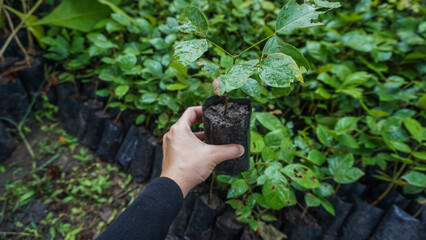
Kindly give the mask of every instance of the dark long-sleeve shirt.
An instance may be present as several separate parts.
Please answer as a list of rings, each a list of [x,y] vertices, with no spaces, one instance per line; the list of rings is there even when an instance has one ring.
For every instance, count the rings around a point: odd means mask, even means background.
[[[168,178],[161,177],[156,179],[151,183],[147,187],[143,192],[99,237],[98,240],[118,240],[122,239],[129,240],[161,240],[165,238],[172,222],[177,215],[181,208],[183,203],[183,195],[181,190],[177,184],[172,180]]]

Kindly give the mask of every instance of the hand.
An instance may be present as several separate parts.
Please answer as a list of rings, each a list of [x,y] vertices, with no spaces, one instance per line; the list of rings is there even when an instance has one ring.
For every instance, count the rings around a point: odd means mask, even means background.
[[[242,156],[244,152],[244,147],[238,144],[220,145],[211,145],[201,142],[205,139],[204,132],[193,133],[191,130],[191,125],[196,125],[202,123],[202,107],[191,107],[186,110],[178,121],[170,129],[163,137],[163,160],[161,176],[170,178],[176,182],[181,188],[184,198],[190,190],[198,184],[206,180],[216,166],[223,161],[236,158]]]

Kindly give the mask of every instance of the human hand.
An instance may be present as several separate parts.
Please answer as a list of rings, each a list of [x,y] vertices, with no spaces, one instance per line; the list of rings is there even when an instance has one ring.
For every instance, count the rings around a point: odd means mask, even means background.
[[[191,107],[186,110],[178,121],[170,129],[163,137],[163,160],[161,177],[167,177],[175,181],[181,188],[184,198],[190,190],[198,184],[206,180],[216,166],[223,161],[236,158],[242,156],[244,152],[244,147],[238,144],[218,145],[211,145],[201,142],[205,139],[204,132],[195,133],[191,131],[191,125],[196,125],[202,123],[202,109],[200,105],[199,107]]]

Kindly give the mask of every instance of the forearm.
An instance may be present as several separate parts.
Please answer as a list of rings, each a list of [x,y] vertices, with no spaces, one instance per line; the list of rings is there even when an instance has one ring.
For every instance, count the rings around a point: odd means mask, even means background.
[[[112,239],[116,240],[123,239],[129,240],[138,239],[156,239],[164,239],[173,220],[181,209],[183,201],[183,197],[182,192],[178,185],[171,179],[162,177],[153,181],[145,190],[101,235],[98,239],[103,240]]]

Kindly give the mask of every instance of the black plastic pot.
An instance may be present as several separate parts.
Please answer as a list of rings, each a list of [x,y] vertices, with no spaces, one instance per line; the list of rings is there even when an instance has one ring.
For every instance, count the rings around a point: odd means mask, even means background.
[[[194,240],[211,239],[212,229],[213,225],[217,216],[221,214],[224,208],[224,204],[217,196],[213,195],[212,204],[208,204],[208,193],[196,199],[193,211],[189,220],[185,234],[185,237]]]
[[[15,142],[13,138],[6,129],[5,125],[0,121],[0,162],[7,159],[13,152],[15,150],[16,146]]]
[[[22,120],[29,106],[29,103],[27,98],[27,94],[21,83],[20,79],[16,79],[10,82],[7,78],[2,78],[0,81],[0,116],[8,118],[12,120],[17,123],[18,123]],[[8,123],[4,123],[9,127],[15,127]]]
[[[396,205],[401,208],[405,209],[409,206],[410,202],[410,201],[400,194],[397,190],[393,189],[382,199],[378,202],[377,206],[383,209],[387,209],[391,207],[392,204]],[[386,184],[381,184],[371,189],[371,190],[367,195],[368,199],[372,202],[379,198],[379,197],[386,189],[389,185],[388,183],[384,183]]]
[[[226,211],[220,216],[219,216],[216,222],[215,227],[213,230],[212,240],[230,240],[239,239],[239,236],[240,237],[244,227],[241,223],[236,220],[236,216],[233,210],[230,209]]]
[[[322,235],[322,240],[331,240],[336,239],[337,234],[339,229],[343,223],[348,214],[352,208],[353,205],[350,203],[344,202],[337,198],[330,198],[329,201],[333,206],[335,210],[335,217],[328,212],[322,207],[315,208],[311,211],[313,215],[318,221],[323,230]]]
[[[383,215],[384,211],[381,209],[370,205],[364,202],[360,199],[354,196],[354,209],[350,212],[341,229],[340,235],[338,239],[345,240],[366,240],[374,230],[377,225],[381,219]]]
[[[400,208],[393,204],[384,216],[383,219],[374,232],[370,239],[373,240],[404,240],[425,239],[424,225],[418,220],[410,215]]]
[[[158,144],[155,149],[153,165],[151,174],[150,181],[151,181],[160,176],[161,175],[162,167],[163,153],[163,149],[161,144]]]
[[[192,192],[189,192],[187,196],[185,197],[182,209],[181,210],[176,217],[173,222],[170,228],[170,230],[174,236],[176,236],[180,238],[184,237],[188,222],[191,216],[194,207],[195,201],[198,196],[198,195]]]
[[[87,130],[84,138],[82,142],[82,143],[92,149],[96,149],[98,145],[101,140],[103,132],[104,132],[104,122],[108,119],[104,116],[102,111],[96,111],[95,113],[95,109],[92,109],[89,114],[89,118],[87,124]]]
[[[106,120],[104,124],[104,131],[102,135],[101,140],[99,144],[97,149],[96,154],[100,159],[109,162],[114,162],[115,157],[119,149],[121,141],[124,135],[124,127],[114,123],[114,122],[110,120]]]
[[[152,167],[155,146],[145,132],[145,134],[136,126],[132,125],[132,126],[127,133],[115,158],[118,163],[125,169],[129,169],[130,166],[130,172],[137,182],[142,182],[146,180],[150,175]]]
[[[368,189],[368,187],[358,182],[353,182],[355,183],[347,184],[342,184],[339,189],[338,191],[338,195],[345,199],[352,196],[357,196],[360,198],[362,198],[364,196]]]
[[[43,59],[41,58],[36,58],[32,63],[31,68],[24,69],[17,72],[18,77],[20,78],[25,88],[30,95],[32,95],[38,91],[43,83],[45,78],[44,65]]]
[[[78,118],[80,110],[84,107],[83,102],[76,100],[73,95],[75,91],[73,88],[69,88],[62,86],[58,86],[58,99],[59,115],[64,128],[67,133],[71,135],[76,136],[80,128],[78,126]]]
[[[224,114],[225,97],[213,96],[206,100],[202,107],[203,111],[203,116],[204,130],[207,143],[216,145],[233,144],[239,144],[245,147],[245,153],[241,157],[223,162],[216,167],[216,173],[221,174],[236,175],[241,172],[249,170],[250,144],[250,122],[252,105],[250,99],[229,99],[228,106],[228,110],[227,114]]]
[[[310,240],[319,239],[321,234],[322,230],[321,226],[317,223],[315,218],[311,215],[309,213],[305,214],[302,219],[302,212],[295,207],[290,207],[284,210],[283,228],[282,231],[287,235],[289,239],[296,240]]]
[[[100,120],[108,118],[108,115],[105,116],[102,111],[103,103],[98,101],[92,100],[88,100],[82,105],[78,113],[77,120],[77,127],[78,129],[76,137],[84,144],[90,146],[93,148],[98,144],[102,135],[103,130],[104,126],[99,126],[99,119],[102,123],[107,120]]]

